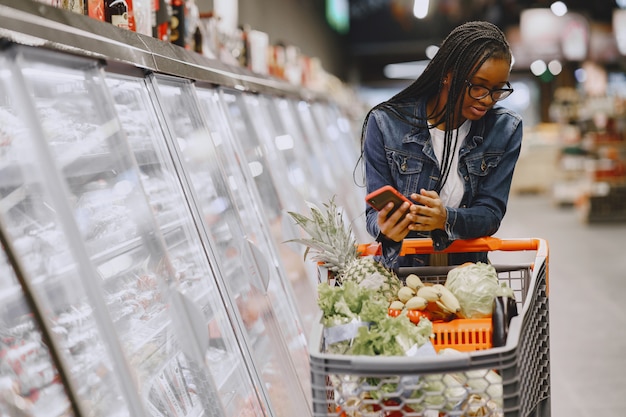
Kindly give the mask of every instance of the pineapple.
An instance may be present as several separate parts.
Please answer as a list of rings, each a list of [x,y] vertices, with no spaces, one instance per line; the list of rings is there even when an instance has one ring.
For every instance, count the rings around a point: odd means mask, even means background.
[[[395,273],[386,268],[371,256],[361,256],[357,251],[357,245],[350,228],[344,224],[342,212],[337,208],[333,197],[330,202],[324,204],[324,212],[314,205],[310,205],[311,218],[292,212],[288,212],[298,225],[308,234],[310,238],[293,239],[289,242],[301,243],[307,247],[304,254],[305,258],[310,254],[312,259],[328,269],[334,276],[338,285],[346,281],[353,281],[362,286],[381,291],[390,300],[394,299],[398,290],[402,285]]]

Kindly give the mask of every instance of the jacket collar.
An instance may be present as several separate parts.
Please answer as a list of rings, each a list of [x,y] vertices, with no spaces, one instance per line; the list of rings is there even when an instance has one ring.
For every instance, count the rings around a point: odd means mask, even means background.
[[[485,119],[488,115],[472,123],[470,131],[466,139],[466,152],[482,144],[484,140],[485,126]],[[427,128],[414,126],[409,134],[405,135],[401,142],[406,143],[416,143],[424,145],[430,140],[430,134]],[[416,102],[414,110],[414,114],[417,121],[426,120],[426,99],[421,99]]]

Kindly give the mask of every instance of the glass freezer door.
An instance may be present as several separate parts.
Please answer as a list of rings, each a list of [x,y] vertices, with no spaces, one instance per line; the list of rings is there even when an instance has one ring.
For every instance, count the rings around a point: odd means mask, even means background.
[[[68,396],[41,331],[40,321],[37,321],[13,268],[9,263],[5,252],[0,244],[0,416],[65,417],[74,415]]]
[[[261,106],[267,109],[273,140],[271,144],[273,151],[280,154],[285,163],[284,168],[292,188],[298,192],[305,201],[319,204],[326,201],[330,198],[332,189],[325,186],[321,172],[324,168],[323,164],[318,165],[316,170],[311,164],[310,154],[304,145],[294,112],[290,111],[288,99],[259,95],[258,99]],[[320,161],[313,159],[316,163]]]
[[[238,184],[229,184],[220,166],[224,161],[219,160],[191,83],[169,77],[156,75],[152,79],[159,105],[162,110],[171,136],[192,189],[191,193],[202,216],[207,239],[221,278],[226,285],[230,298],[237,307],[240,321],[247,345],[255,362],[255,368],[264,384],[264,392],[275,416],[311,415],[311,405],[299,379],[290,349],[305,349],[300,335],[297,314],[289,312],[290,306],[281,283],[268,273],[267,262],[250,243],[229,187],[245,186]],[[281,315],[279,311],[289,313]]]
[[[349,170],[353,169],[360,155],[360,126],[358,133],[355,134],[350,122],[346,116],[342,114],[339,108],[334,103],[320,102],[312,102],[310,107],[313,117],[320,129],[320,131],[325,137],[325,141],[334,149],[339,150],[338,155],[343,166]]]
[[[280,294],[285,293],[287,297],[286,302],[275,303],[279,317],[289,317],[293,312],[300,313],[302,329],[300,329],[301,338],[293,341],[299,344],[289,347],[299,376],[306,394],[311,392],[309,387],[310,373],[308,352],[305,348],[306,337],[311,331],[311,325],[318,316],[319,310],[311,291],[295,295],[280,256],[281,248],[277,248],[269,230],[269,226],[263,212],[262,203],[255,183],[251,176],[243,155],[226,117],[226,111],[221,102],[219,92],[216,88],[204,88],[197,86],[195,90],[205,115],[218,159],[224,175],[228,180],[233,198],[248,238],[268,261],[270,267],[271,281],[282,284],[283,291],[271,291]],[[286,309],[291,305],[291,310]],[[291,325],[288,321],[285,325]]]
[[[355,149],[344,146],[343,137],[331,140],[313,125],[305,127],[300,120],[302,116],[299,112],[307,112],[309,108],[326,105],[318,102],[310,103],[289,98],[269,97],[261,96],[259,99],[268,112],[274,129],[276,151],[282,153],[289,168],[289,178],[293,185],[307,201],[311,201],[320,207],[332,198],[342,212],[353,233],[357,236],[362,236],[366,232],[364,212],[365,204],[365,188],[357,186],[359,171],[355,169],[358,159]],[[330,132],[337,123],[329,118],[325,126]],[[332,160],[325,156],[322,150],[336,158]],[[291,171],[302,172],[302,178],[291,173]],[[368,243],[371,237],[364,237]],[[299,105],[302,110],[297,110]],[[297,170],[291,168],[297,166]]]
[[[144,78],[124,75],[108,72],[107,84],[115,102],[116,108],[141,172],[141,179],[152,209],[165,240],[178,285],[182,293],[202,311],[202,317],[198,317],[199,325],[210,330],[205,360],[217,385],[227,416],[263,416],[263,407],[258,399],[246,362],[245,352],[241,351],[221,293],[205,252],[171,156],[167,147],[164,132],[159,126],[159,121]]]
[[[339,112],[338,108],[329,103],[299,101],[296,106],[303,128],[304,132],[315,132],[314,140],[321,149],[327,153],[324,159],[332,164],[329,171],[333,174],[336,187],[335,191],[339,198],[339,202],[345,210],[347,217],[352,224],[352,229],[359,243],[369,243],[374,239],[366,231],[365,209],[367,204],[365,200],[366,192],[363,166],[360,160],[360,138],[352,134],[350,124],[346,117]]]
[[[221,101],[225,109],[231,129],[243,156],[250,174],[256,184],[262,203],[263,209],[274,243],[278,249],[296,298],[301,305],[301,313],[307,320],[316,309],[317,289],[317,269],[315,263],[304,259],[305,246],[295,243],[286,243],[291,239],[304,237],[303,233],[288,214],[288,212],[308,213],[308,208],[304,199],[294,188],[287,175],[285,156],[276,150],[276,135],[270,121],[269,111],[259,97],[229,89],[220,88]]]
[[[32,132],[28,137],[22,131],[13,151],[2,160],[18,168],[11,188],[6,188],[2,216],[8,220],[12,239],[27,237],[22,255],[34,257],[29,276],[40,288],[48,303],[48,315],[56,324],[75,378],[73,387],[88,415],[125,416],[224,416],[212,376],[197,363],[204,332],[192,328],[193,303],[182,292],[140,180],[140,173],[119,121],[101,69],[95,61],[38,49],[13,47],[12,73],[3,79],[11,92],[3,96],[13,98]],[[10,90],[20,84],[23,91]]]
[[[95,310],[102,298],[87,281],[95,278],[95,274],[81,255],[81,237],[71,236],[74,212],[68,208],[68,193],[61,180],[46,143],[46,136],[58,138],[58,145],[62,140],[69,146],[62,150],[50,144],[57,153],[70,159],[74,151],[70,144],[80,144],[82,139],[97,147],[96,128],[102,126],[77,117],[85,100],[75,100],[87,94],[95,67],[83,61],[71,63],[76,69],[64,71],[69,62],[54,63],[57,56],[27,48],[11,47],[0,54],[0,129],[2,133],[0,144],[0,213],[15,254],[22,261],[24,275],[38,299],[42,315],[47,318],[55,342],[67,370],[69,384],[77,399],[78,407],[88,416],[117,416],[144,415],[140,406],[131,414],[132,398],[126,395],[125,389],[132,380],[124,362],[120,362],[107,317]],[[42,67],[37,62],[51,62]],[[98,117],[99,113],[94,111],[93,116]]]
[[[324,104],[318,103],[312,103],[302,100],[293,100],[292,105],[295,110],[297,118],[307,141],[317,158],[323,161],[326,173],[330,176],[325,180],[333,184],[332,191],[337,197],[337,204],[342,207],[345,213],[345,220],[351,223],[353,233],[359,243],[369,243],[374,239],[367,232],[365,218],[365,180],[363,172],[357,164],[359,160],[359,156],[352,147],[346,144],[345,138],[339,140],[338,135],[340,131],[337,127],[338,121],[329,118],[320,123],[315,119],[313,109]]]

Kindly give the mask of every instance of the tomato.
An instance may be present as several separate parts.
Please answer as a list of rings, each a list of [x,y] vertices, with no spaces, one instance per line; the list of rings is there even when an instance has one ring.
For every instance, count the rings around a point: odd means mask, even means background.
[[[424,311],[416,310],[407,310],[407,316],[412,323],[418,324],[421,318],[424,317],[432,321],[431,313],[425,310]],[[400,315],[402,311],[393,309],[388,309],[388,315],[391,317],[396,317]]]
[[[427,319],[432,321],[432,317],[430,313],[428,311],[412,310],[407,311],[407,315],[411,321],[412,322],[416,324],[419,323],[420,319],[423,317],[427,318]]]

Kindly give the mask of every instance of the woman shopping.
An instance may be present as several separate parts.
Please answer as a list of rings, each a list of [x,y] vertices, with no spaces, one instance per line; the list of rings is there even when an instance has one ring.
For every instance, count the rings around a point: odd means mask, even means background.
[[[416,204],[405,203],[390,215],[394,205],[390,203],[380,211],[367,207],[367,231],[382,244],[382,261],[388,267],[434,265],[457,265],[467,262],[488,262],[487,253],[441,253],[455,240],[493,235],[498,229],[505,213],[514,169],[519,155],[522,137],[522,121],[520,116],[497,103],[513,93],[509,80],[512,58],[510,47],[502,31],[489,22],[468,22],[454,29],[446,38],[422,74],[409,86],[388,100],[375,106],[366,117],[362,133],[362,143],[367,193],[389,184]],[[405,237],[432,237],[436,254],[398,257]]]

